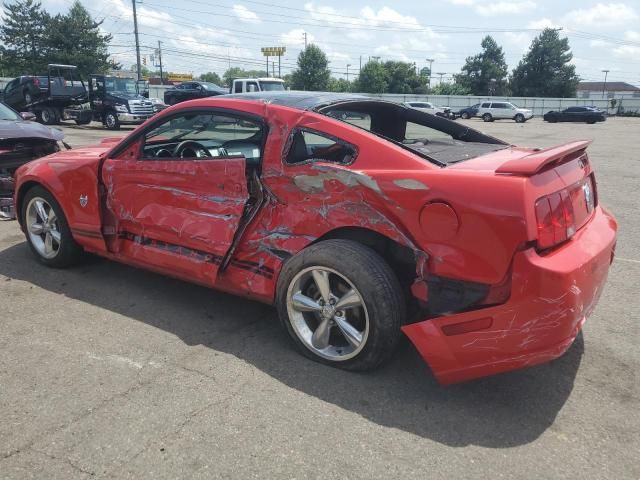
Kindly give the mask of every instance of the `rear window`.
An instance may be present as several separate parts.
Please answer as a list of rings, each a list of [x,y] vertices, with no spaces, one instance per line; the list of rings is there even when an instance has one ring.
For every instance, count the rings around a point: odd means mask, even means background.
[[[452,140],[451,136],[441,131],[412,122],[407,122],[406,126],[405,137],[403,143],[408,144],[412,144],[418,141],[427,143],[427,142],[435,140]]]

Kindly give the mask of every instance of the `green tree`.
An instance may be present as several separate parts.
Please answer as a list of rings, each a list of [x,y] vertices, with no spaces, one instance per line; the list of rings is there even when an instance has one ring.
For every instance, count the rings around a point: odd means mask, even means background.
[[[387,71],[382,63],[375,61],[368,61],[362,68],[356,85],[359,92],[366,93],[386,93],[388,86],[388,78]]]
[[[353,91],[353,82],[347,80],[342,78],[338,79],[334,78],[330,78],[329,84],[327,90],[331,92],[348,92]]]
[[[386,76],[388,84],[387,89],[388,93],[408,94],[415,93],[426,93],[426,86],[421,78],[417,75],[415,63],[411,63],[396,61],[386,61],[383,65],[386,72]]]
[[[49,43],[51,47],[51,52],[49,57],[50,63],[59,63],[76,65],[80,74],[85,77],[93,73],[104,73],[113,68],[114,62],[109,59],[108,47],[113,36],[101,34],[100,27],[103,21],[95,21],[83,5],[76,0],[66,15],[59,14],[51,18],[48,30]]]
[[[14,3],[4,3],[4,22],[0,27],[0,49],[2,74],[6,76],[15,76],[32,73],[36,74],[46,71],[49,46],[47,36],[47,30],[50,23],[50,16],[43,10],[40,2],[32,0],[20,0]]]
[[[200,75],[199,79],[200,81],[213,83],[220,86],[223,83],[222,80],[218,74],[214,72],[208,72],[201,75]]]
[[[482,52],[472,57],[467,57],[465,64],[461,69],[461,73],[455,76],[456,83],[462,86],[475,95],[485,95],[489,94],[500,95],[505,93],[507,86],[506,80],[508,69],[505,60],[503,50],[491,36],[485,36],[481,43]]]
[[[452,82],[454,83],[449,83],[439,84],[432,88],[432,94],[437,95],[468,95],[471,93],[468,88],[458,83]]]
[[[560,38],[558,30],[547,28],[533,40],[529,50],[524,56],[512,73],[511,82],[512,95],[517,96],[565,97],[575,97],[577,86],[580,80],[575,71],[575,66],[570,64],[572,55],[567,37]]]
[[[245,70],[241,68],[237,67],[230,67],[223,75],[222,80],[223,86],[230,86],[234,79],[239,78],[254,78],[267,77],[268,75],[266,71],[260,70]]]
[[[326,55],[318,46],[311,44],[299,53],[297,62],[298,68],[291,73],[291,88],[295,90],[324,91],[328,89],[331,76],[331,73],[328,67],[328,60]]]

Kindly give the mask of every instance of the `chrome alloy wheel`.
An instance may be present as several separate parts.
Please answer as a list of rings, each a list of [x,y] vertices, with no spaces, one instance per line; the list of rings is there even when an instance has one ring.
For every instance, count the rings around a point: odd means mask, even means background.
[[[29,203],[27,207],[26,220],[26,226],[30,241],[37,252],[45,259],[52,259],[56,257],[60,250],[62,236],[59,230],[58,220],[54,210],[48,202],[40,197],[34,197]]]
[[[287,291],[287,308],[289,321],[295,333],[305,346],[315,354],[325,359],[338,362],[348,360],[359,354],[366,344],[369,332],[369,319],[366,306],[359,292],[347,277],[327,267],[313,266],[300,271],[292,280]]]

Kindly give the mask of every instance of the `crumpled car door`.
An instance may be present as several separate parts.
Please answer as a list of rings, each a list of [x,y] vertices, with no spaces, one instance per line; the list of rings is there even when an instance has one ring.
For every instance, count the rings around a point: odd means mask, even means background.
[[[157,267],[168,272],[208,284],[214,283],[220,266],[232,243],[242,218],[249,195],[245,173],[245,157],[232,158],[165,160],[137,160],[107,159],[103,166],[103,179],[106,189],[105,208],[111,219],[114,242],[109,242],[112,252],[134,263]]]

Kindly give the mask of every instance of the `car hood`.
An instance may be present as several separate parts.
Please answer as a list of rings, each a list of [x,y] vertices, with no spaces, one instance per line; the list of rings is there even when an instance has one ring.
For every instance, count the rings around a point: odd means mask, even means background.
[[[11,120],[0,120],[0,139],[25,138],[43,138],[57,141],[61,141],[64,137],[64,133],[60,130],[42,125],[38,123],[29,121]]]

